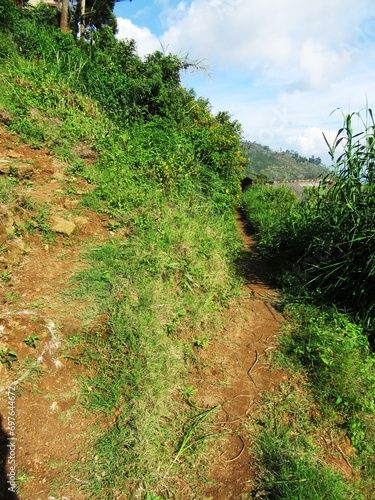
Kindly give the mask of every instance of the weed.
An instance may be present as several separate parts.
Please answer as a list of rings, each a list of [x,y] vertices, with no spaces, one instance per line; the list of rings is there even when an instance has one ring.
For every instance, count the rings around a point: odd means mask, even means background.
[[[0,349],[0,359],[1,363],[5,364],[10,368],[11,368],[13,363],[17,361],[18,356],[16,352],[14,350],[6,349]]]
[[[16,303],[17,302],[20,300],[20,295],[18,293],[14,292],[6,292],[5,296],[8,301]]]
[[[36,343],[39,338],[40,337],[32,334],[26,338],[22,341],[28,346],[34,348],[36,348]]]
[[[22,494],[23,488],[26,483],[33,479],[33,478],[26,469],[22,468],[18,468],[17,471],[16,479],[17,491],[18,494]]]
[[[194,345],[198,348],[206,349],[208,346],[208,338],[206,337],[201,337],[203,338],[198,338],[194,339]]]
[[[8,271],[4,271],[0,276],[1,280],[6,283],[10,281],[11,279],[11,275]]]
[[[216,406],[212,408],[204,411],[195,416],[191,419],[192,421],[188,426],[179,446],[178,450],[172,463],[171,468],[187,450],[197,445],[198,441],[200,443],[212,437],[212,435],[205,434],[198,436],[196,436],[197,431],[201,428],[206,419],[214,412],[217,411],[220,406]]]
[[[185,399],[189,400],[191,397],[195,395],[197,391],[194,386],[190,385],[188,385],[181,389],[181,393],[184,398]]]
[[[289,499],[304,498],[315,500],[326,498],[344,499],[351,498],[361,498],[357,489],[353,497],[349,494],[350,488],[345,482],[340,473],[335,471],[324,462],[324,455],[328,452],[319,449],[319,445],[322,440],[321,434],[325,432],[323,427],[329,423],[311,415],[319,415],[319,408],[311,400],[308,393],[300,388],[300,379],[295,381],[295,385],[285,384],[281,385],[278,392],[265,394],[254,423],[250,429],[254,437],[254,448],[256,463],[259,468],[255,485],[255,498],[285,498]]]

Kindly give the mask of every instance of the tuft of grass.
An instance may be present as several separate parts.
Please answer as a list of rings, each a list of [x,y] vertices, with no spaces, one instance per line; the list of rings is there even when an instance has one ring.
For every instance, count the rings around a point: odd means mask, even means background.
[[[306,390],[300,386],[301,376],[290,382],[281,384],[278,391],[265,394],[254,421],[250,428],[253,438],[252,450],[258,470],[254,486],[253,498],[274,499],[288,499],[293,500],[299,498],[315,500],[335,498],[339,500],[364,498],[360,487],[354,479],[350,484],[340,470],[336,470],[326,462],[328,454],[342,459],[339,444],[343,438],[342,432],[333,433],[329,431],[329,421],[323,418],[317,404]],[[329,435],[330,446],[327,450],[326,435]]]
[[[296,443],[295,439],[291,434],[290,428],[280,427],[266,432],[262,431],[257,442],[258,452],[258,459],[261,464],[260,472],[261,486],[259,486],[257,498],[292,500],[298,499],[317,500],[334,498],[338,500],[350,499],[346,485],[339,472],[335,471],[323,462],[313,455],[314,447],[305,443]]]
[[[265,498],[354,498],[370,499],[375,486],[375,466],[373,458],[375,446],[374,434],[375,426],[375,358],[370,350],[368,340],[362,328],[351,321],[349,317],[333,308],[320,309],[315,306],[303,304],[286,306],[284,313],[288,320],[286,328],[279,338],[280,347],[273,357],[274,363],[289,371],[290,383],[281,385],[277,393],[265,396],[256,423],[261,434],[256,434],[254,449],[260,472],[257,481],[257,486]],[[345,476],[334,473],[324,462],[328,455],[336,458],[339,463],[343,460],[348,470]],[[335,492],[335,496],[329,496],[330,491]],[[314,483],[313,476],[320,479]]]

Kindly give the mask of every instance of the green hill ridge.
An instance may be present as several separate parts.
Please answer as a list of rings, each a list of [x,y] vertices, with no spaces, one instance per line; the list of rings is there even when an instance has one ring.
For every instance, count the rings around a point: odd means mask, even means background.
[[[301,180],[308,180],[317,179],[327,174],[329,170],[322,162],[319,157],[312,156],[308,158],[302,156],[298,153],[290,150],[280,151],[275,151],[266,146],[256,142],[244,141],[243,146],[248,162],[245,173],[247,177],[261,178],[265,180],[274,181]]]

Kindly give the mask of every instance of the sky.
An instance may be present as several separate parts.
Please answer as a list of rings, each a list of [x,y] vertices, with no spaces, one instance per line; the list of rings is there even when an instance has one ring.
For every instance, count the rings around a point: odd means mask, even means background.
[[[343,114],[358,112],[368,107],[375,108],[375,0],[134,0],[117,2],[114,11],[117,18],[119,39],[135,39],[140,57],[158,50],[177,55],[199,63],[203,70],[181,74],[182,85],[195,90],[197,97],[208,99],[214,112],[226,111],[243,126],[243,139],[266,145],[275,150],[293,150],[304,156],[320,157],[326,165],[331,164],[323,134],[332,142],[343,121]]]

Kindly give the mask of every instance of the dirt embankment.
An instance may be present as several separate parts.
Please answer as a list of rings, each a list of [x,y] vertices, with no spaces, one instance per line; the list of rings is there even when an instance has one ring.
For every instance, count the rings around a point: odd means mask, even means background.
[[[85,498],[80,488],[80,477],[67,477],[68,465],[75,460],[85,461],[86,431],[89,421],[79,413],[77,377],[82,369],[63,354],[68,339],[82,330],[90,305],[79,303],[65,293],[70,289],[69,279],[86,264],[80,258],[80,252],[86,245],[109,239],[108,218],[79,206],[83,192],[91,188],[84,180],[66,175],[67,166],[42,150],[34,150],[0,127],[0,176],[11,177],[14,188],[11,193],[3,193],[4,200],[0,200],[0,352],[4,362],[0,364],[0,412],[2,419],[0,450],[3,465],[0,471],[0,498],[17,498],[9,490],[9,443],[15,443],[18,480],[21,491],[18,498],[31,500],[64,498],[77,500]],[[203,408],[217,406],[215,428],[222,438],[211,451],[210,486],[202,487],[202,493],[206,498],[221,499],[239,498],[251,490],[254,474],[249,453],[251,439],[245,425],[264,390],[272,390],[285,375],[280,371],[270,371],[266,356],[274,347],[274,338],[282,319],[272,306],[278,296],[267,283],[267,276],[261,261],[251,257],[252,240],[246,235],[240,216],[238,225],[244,240],[244,270],[247,278],[242,293],[223,314],[223,333],[211,341],[208,349],[202,349],[199,370],[191,374],[192,382],[198,389],[195,399],[197,405]],[[19,370],[10,376],[7,364],[13,363],[16,353]],[[18,393],[13,407],[12,395],[17,385]]]

